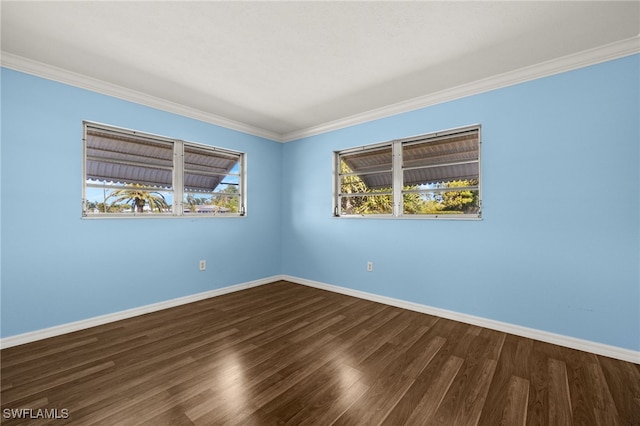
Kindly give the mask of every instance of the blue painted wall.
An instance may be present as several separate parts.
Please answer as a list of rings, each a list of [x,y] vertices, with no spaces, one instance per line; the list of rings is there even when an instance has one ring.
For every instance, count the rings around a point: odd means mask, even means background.
[[[640,124],[639,55],[628,57],[288,143],[283,150],[283,273],[290,275],[620,347],[640,351]],[[461,221],[342,219],[332,218],[332,151],[476,123],[482,124],[483,221]],[[366,272],[366,261],[374,261],[374,272]]]
[[[1,191],[2,204],[1,241],[2,337],[10,336],[279,274],[281,267],[281,218],[279,189],[281,185],[281,144],[132,103],[2,68]],[[248,216],[244,218],[203,219],[81,220],[82,158],[82,123],[84,119],[246,152],[248,165]],[[202,272],[197,269],[199,259],[207,259],[207,270]]]
[[[280,145],[263,139],[2,68],[1,193],[1,276],[2,338],[282,273],[418,303],[640,351],[640,55],[605,63]],[[248,153],[249,217],[242,219],[81,220],[81,120],[86,119],[243,151]],[[475,123],[483,124],[483,221],[458,221],[337,219],[332,217],[332,151]],[[207,272],[197,271],[198,259],[208,259]],[[366,272],[366,261],[374,261],[374,272]]]

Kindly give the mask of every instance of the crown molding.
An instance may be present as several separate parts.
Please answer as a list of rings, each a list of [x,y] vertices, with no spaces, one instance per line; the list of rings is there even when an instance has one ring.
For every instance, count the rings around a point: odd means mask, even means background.
[[[387,117],[482,93],[557,74],[624,57],[640,53],[640,35],[634,37],[580,52],[501,74],[415,98],[368,111],[298,131],[285,134],[281,136],[282,142],[289,142]]]
[[[106,95],[154,108],[241,132],[278,142],[282,142],[281,135],[273,132],[203,111],[170,101],[77,73],[19,56],[2,50],[0,54],[0,66],[51,80]]]
[[[565,72],[640,53],[640,35],[634,37],[501,74],[415,98],[382,107],[283,135],[163,99],[130,89],[2,51],[0,58],[0,65],[7,68],[140,104],[267,139],[272,141],[285,143],[395,115],[486,92]]]

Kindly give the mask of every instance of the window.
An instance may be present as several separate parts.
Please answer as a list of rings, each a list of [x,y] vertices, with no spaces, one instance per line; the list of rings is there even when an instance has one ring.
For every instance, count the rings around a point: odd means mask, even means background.
[[[464,219],[481,218],[480,146],[480,126],[476,125],[341,151],[335,153],[335,178],[334,215],[342,217],[407,217]]]
[[[224,149],[84,121],[83,217],[232,216],[244,216],[246,212],[245,192],[245,154]]]

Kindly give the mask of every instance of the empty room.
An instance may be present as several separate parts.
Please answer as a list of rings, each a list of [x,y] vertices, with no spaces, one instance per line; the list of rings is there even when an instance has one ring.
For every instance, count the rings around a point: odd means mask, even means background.
[[[640,1],[378,1],[141,1],[1,1],[1,6],[0,285],[1,424],[10,425],[343,425],[640,425]]]

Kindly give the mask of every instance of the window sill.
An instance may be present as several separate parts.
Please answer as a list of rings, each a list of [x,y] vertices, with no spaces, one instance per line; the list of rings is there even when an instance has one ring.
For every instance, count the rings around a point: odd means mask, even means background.
[[[341,216],[332,216],[336,219],[371,219],[394,220],[443,220],[466,221],[480,221],[484,219],[480,216],[476,215],[405,215],[401,216],[381,215],[345,215]]]
[[[160,214],[150,215],[135,215],[125,214],[127,215],[116,214],[100,215],[90,214],[80,217],[84,220],[97,220],[130,219],[138,220],[143,219],[207,219],[230,218],[244,218],[248,215],[233,214],[225,215],[209,215],[205,214],[191,215],[174,215],[168,214],[164,215]]]

